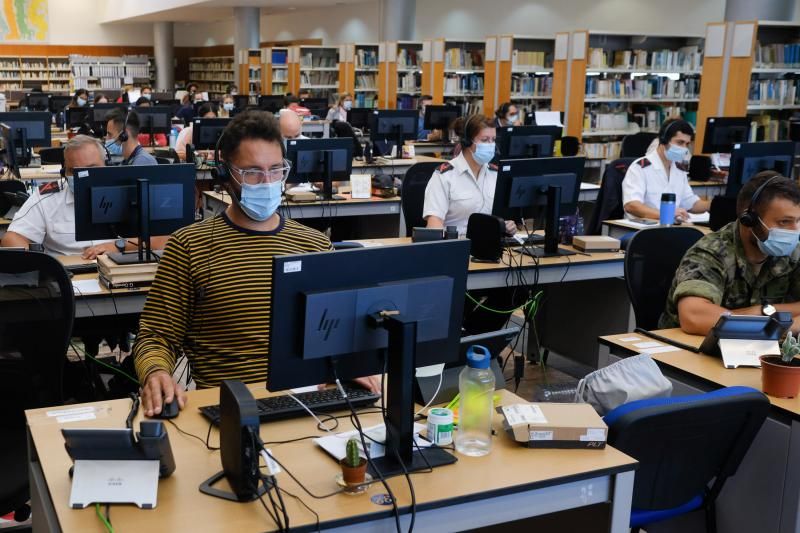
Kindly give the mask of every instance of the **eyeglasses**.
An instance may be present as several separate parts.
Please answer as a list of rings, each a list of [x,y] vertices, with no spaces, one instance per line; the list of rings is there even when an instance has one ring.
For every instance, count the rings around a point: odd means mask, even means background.
[[[250,185],[256,185],[264,183],[274,183],[286,179],[291,168],[291,163],[284,159],[281,166],[274,166],[268,170],[256,169],[242,169],[230,164],[227,165],[238,174],[242,183]]]

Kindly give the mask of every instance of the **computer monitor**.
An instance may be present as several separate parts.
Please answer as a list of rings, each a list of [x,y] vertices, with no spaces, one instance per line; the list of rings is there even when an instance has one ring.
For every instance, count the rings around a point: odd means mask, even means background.
[[[740,189],[757,173],[764,170],[774,170],[787,177],[791,177],[792,173],[795,151],[795,143],[790,141],[774,142],[742,143],[733,145],[726,191],[726,196],[733,198],[737,196]]]
[[[50,105],[51,93],[27,93],[25,97],[25,105],[29,111],[50,111]]]
[[[390,155],[392,145],[396,147],[396,157],[401,157],[401,149],[405,140],[416,140],[418,132],[418,112],[414,110],[373,110],[370,126],[370,137],[380,154],[386,156]]]
[[[262,110],[277,114],[285,105],[285,97],[282,95],[261,95],[258,99],[258,107]],[[243,107],[245,107],[250,104],[246,103]]]
[[[413,437],[413,380],[415,367],[457,360],[470,245],[466,239],[295,255],[276,256],[273,260],[272,294],[269,347],[270,359],[267,372],[267,389],[275,391],[377,374],[387,370],[386,455],[373,461],[384,476],[402,472],[397,460],[398,454],[407,470],[412,471],[454,462],[454,458],[438,447],[414,452]]]
[[[91,104],[91,124],[96,136],[105,138],[107,122],[107,115],[115,109],[119,109],[126,114],[129,110],[128,104],[118,103],[100,103],[100,104]]]
[[[12,128],[6,124],[0,122],[0,159],[2,163],[4,171],[9,169],[18,179],[20,178],[19,165],[17,157],[17,152],[14,134]]]
[[[250,105],[250,95],[237,94],[232,96],[234,100],[234,105],[235,109],[243,109]]]
[[[111,254],[111,258],[119,264],[147,262],[152,258],[149,241],[150,235],[168,235],[178,229],[195,222],[195,167],[189,163],[168,165],[124,166],[80,168],[74,170],[75,226],[76,240],[96,240],[139,237],[139,253]]]
[[[4,112],[0,113],[0,122],[4,123],[11,127],[14,132],[15,137],[19,139],[21,135],[25,135],[25,143],[28,149],[32,147],[51,147],[51,126],[52,118],[49,111],[29,111],[27,112]],[[20,145],[16,146],[19,150]]]
[[[374,108],[351,108],[347,113],[347,122],[354,128],[358,128],[365,132],[369,131],[371,118]]]
[[[552,157],[555,141],[562,137],[562,128],[557,126],[508,126],[496,128],[498,153],[502,159],[526,158]]]
[[[160,133],[165,134],[169,134],[171,130],[171,119],[173,115],[171,108],[167,106],[138,106],[135,110],[139,118],[141,134],[146,134],[150,136],[150,144],[154,145],[154,134]]]
[[[88,107],[68,107],[66,110],[65,122],[67,128],[79,128],[85,126],[91,129],[91,124],[92,110]]]
[[[216,148],[217,141],[225,128],[230,122],[231,118],[195,118],[192,122],[192,144],[195,150],[212,150]]]
[[[749,140],[750,126],[750,120],[746,117],[708,117],[704,137],[702,152],[707,154],[718,153],[730,153],[735,144],[745,143]]]
[[[72,97],[68,95],[51,95],[50,100],[50,105],[49,109],[51,113],[60,113],[64,111],[67,106],[71,103]]]
[[[452,105],[427,105],[425,109],[424,121],[423,125],[425,130],[432,130],[437,129],[446,132],[454,121],[462,115],[462,111],[460,106]],[[448,138],[446,135],[443,135],[444,140]]]
[[[323,118],[327,116],[329,105],[327,98],[306,98],[300,100],[300,105],[310,110],[312,115]]]
[[[177,112],[181,105],[180,100],[169,98],[162,99],[157,99],[153,101],[155,106],[167,107],[171,110],[172,116],[175,116]]]
[[[576,211],[585,162],[585,157],[558,157],[533,159],[501,160],[499,163],[492,214],[507,220],[518,220],[535,217],[537,211],[541,211],[541,207],[546,207],[545,226],[545,243],[544,248],[523,247],[523,252],[540,257],[571,255],[575,253],[558,247],[560,215],[562,208],[571,214]]]
[[[286,183],[323,182],[323,199],[343,200],[343,197],[333,195],[332,186],[332,181],[349,181],[352,171],[353,138],[331,138],[327,139],[291,139],[287,141],[286,159],[291,163],[291,170]]]

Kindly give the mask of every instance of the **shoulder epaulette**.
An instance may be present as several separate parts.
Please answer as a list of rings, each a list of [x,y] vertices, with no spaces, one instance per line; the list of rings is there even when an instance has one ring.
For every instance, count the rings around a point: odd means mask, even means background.
[[[488,166],[489,169],[495,171],[497,171],[499,168],[497,164],[493,163],[489,163]]]
[[[38,190],[40,195],[44,195],[54,193],[60,191],[61,189],[60,185],[58,181],[52,181],[39,186]]]
[[[437,169],[438,173],[443,173],[448,171],[453,170],[454,167],[449,163],[442,163]]]
[[[651,165],[652,164],[650,160],[646,157],[643,157],[637,162],[640,167],[645,168]]]
[[[689,168],[689,167],[688,163],[684,162],[676,162],[676,168],[684,172],[688,172]]]

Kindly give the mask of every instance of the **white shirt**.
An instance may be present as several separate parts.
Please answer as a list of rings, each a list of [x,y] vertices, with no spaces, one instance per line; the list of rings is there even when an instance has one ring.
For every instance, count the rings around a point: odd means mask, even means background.
[[[77,255],[82,253],[85,248],[114,241],[112,240],[88,241],[75,241],[75,232],[74,196],[65,179],[61,179],[57,182],[60,188],[57,192],[41,194],[40,190],[51,185],[47,184],[35,189],[34,191],[15,215],[7,230],[23,236],[33,243],[42,243],[46,252],[53,254],[66,255]]]
[[[328,111],[326,119],[331,121],[335,120],[347,122],[347,111],[343,107],[337,106],[332,108]]]
[[[186,153],[186,144],[191,144],[193,134],[193,130],[192,123],[182,129],[179,133],[176,142],[175,148],[176,152],[181,153]]]
[[[423,212],[423,219],[433,215],[443,220],[445,226],[457,226],[459,235],[466,234],[469,216],[475,213],[491,214],[494,200],[497,176],[497,172],[486,165],[481,166],[476,179],[462,153],[449,162],[450,170],[445,164],[434,173],[426,188]]]
[[[675,163],[671,162],[669,178],[666,173],[661,159],[658,153],[654,152],[634,161],[629,167],[622,183],[623,205],[633,201],[639,201],[647,206],[659,210],[660,206],[662,193],[674,193],[676,197],[676,206],[686,209],[691,209],[700,198],[694,193],[689,184],[687,173],[677,167]],[[634,216],[626,212],[626,218],[634,218]]]

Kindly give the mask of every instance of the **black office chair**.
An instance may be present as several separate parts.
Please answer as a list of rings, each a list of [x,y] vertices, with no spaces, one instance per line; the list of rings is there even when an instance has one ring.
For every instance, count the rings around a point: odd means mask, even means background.
[[[737,215],[736,208],[737,198],[720,195],[713,198],[710,205],[709,214],[709,226],[712,231],[717,231],[729,223],[737,219]]]
[[[620,157],[624,158],[631,157],[635,158],[642,157],[646,154],[647,149],[652,142],[657,137],[657,133],[640,132],[631,135],[625,136],[622,141],[620,152]]]
[[[21,206],[28,197],[28,193],[26,188],[24,182],[16,179],[5,179],[0,181],[0,216],[4,216],[13,206]]]
[[[166,157],[162,157],[156,156],[155,158],[158,165],[166,165],[173,164],[174,161],[171,159]]]
[[[628,243],[624,263],[624,273],[627,289],[635,315],[637,328],[648,330],[657,329],[660,316],[664,310],[669,290],[677,269],[687,250],[704,236],[701,231],[692,227],[655,227],[641,230],[635,233]]]
[[[586,229],[588,235],[598,235],[602,234],[602,222],[606,220],[620,219],[624,217],[624,212],[622,198],[622,183],[628,168],[635,158],[621,158],[608,163],[605,169],[597,199],[590,223]]]
[[[569,157],[578,155],[580,148],[580,142],[578,138],[573,136],[563,136],[561,139],[560,151],[562,156]]]
[[[409,168],[404,177],[401,195],[401,205],[406,227],[406,236],[411,238],[413,227],[424,227],[426,223],[422,216],[423,212],[425,192],[428,183],[439,164],[434,162],[425,162],[423,163],[416,163]]]
[[[364,153],[363,148],[354,130],[350,124],[346,122],[337,120],[332,122],[331,127],[336,137],[349,137],[353,139],[353,157],[363,157]]]
[[[639,463],[635,476],[630,527],[636,533],[643,527],[700,509],[705,511],[707,533],[716,533],[715,501],[728,478],[734,475],[767,416],[770,404],[765,395],[758,390],[747,387],[730,387],[699,395],[641,400],[628,403],[613,410],[604,417],[608,430],[608,444],[636,459]]]
[[[0,470],[0,516],[15,512],[17,519],[25,520],[29,511],[26,503],[29,499],[26,424],[23,410],[63,404],[63,376],[74,316],[74,300],[73,291],[67,272],[55,258],[43,253],[0,249],[0,274],[4,279],[0,287],[0,361]]]
[[[63,165],[64,161],[64,147],[51,147],[49,148],[41,148],[39,151],[39,155],[41,160],[41,164],[56,164]]]
[[[710,157],[705,155],[693,155],[690,160],[689,164],[688,175],[689,179],[697,181],[708,181],[712,175],[712,162]]]

